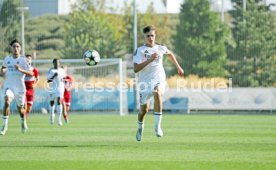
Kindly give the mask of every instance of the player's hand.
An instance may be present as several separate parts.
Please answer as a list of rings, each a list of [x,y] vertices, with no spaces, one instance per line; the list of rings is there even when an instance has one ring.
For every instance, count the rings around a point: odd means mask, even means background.
[[[180,67],[178,67],[177,70],[179,76],[184,76],[184,70]]]
[[[0,76],[3,77],[5,76],[6,68],[4,68],[2,67],[0,71]]]
[[[17,64],[16,63],[15,68],[19,71],[21,71],[21,67]]]
[[[50,82],[58,75],[57,71],[56,73],[54,73],[52,77],[47,81]]]
[[[158,55],[159,54],[156,53],[152,54],[150,60],[153,61],[156,59],[158,59]]]

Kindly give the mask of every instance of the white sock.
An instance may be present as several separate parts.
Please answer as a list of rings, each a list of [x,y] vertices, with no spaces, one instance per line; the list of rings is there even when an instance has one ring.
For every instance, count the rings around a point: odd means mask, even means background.
[[[59,114],[58,120],[61,121],[62,115],[62,105],[60,104],[61,105],[57,105],[57,111]]]
[[[9,116],[2,116],[2,119],[3,127],[7,127],[8,125],[8,120]]]
[[[162,112],[156,112],[154,113],[155,121],[155,127],[160,127],[161,126],[162,116]]]
[[[21,123],[24,123],[25,122],[25,118],[23,117],[21,117]]]
[[[55,113],[55,105],[51,106],[51,111],[52,117]]]
[[[21,117],[21,124],[25,126],[27,125],[26,122],[26,121],[25,117]]]
[[[142,122],[138,121],[137,124],[138,122],[138,127],[139,129],[143,129],[144,127],[144,122]]]

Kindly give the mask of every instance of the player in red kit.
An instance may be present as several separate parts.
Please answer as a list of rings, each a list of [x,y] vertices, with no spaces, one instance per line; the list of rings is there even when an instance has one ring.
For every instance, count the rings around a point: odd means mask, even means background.
[[[26,93],[26,117],[28,117],[28,114],[31,112],[33,104],[34,98],[34,86],[37,81],[38,81],[39,77],[39,73],[36,67],[31,66],[31,69],[33,73],[33,76],[26,75],[25,78]],[[26,58],[29,64],[33,63],[32,62],[32,56],[28,54],[27,53]]]
[[[66,77],[64,79],[65,88],[64,92],[64,96],[65,108],[62,110],[64,110],[63,115],[66,123],[69,123],[68,113],[70,108],[71,102],[71,90],[73,86],[73,80],[71,76],[67,73],[67,67],[65,66],[63,66],[65,70],[66,74]]]

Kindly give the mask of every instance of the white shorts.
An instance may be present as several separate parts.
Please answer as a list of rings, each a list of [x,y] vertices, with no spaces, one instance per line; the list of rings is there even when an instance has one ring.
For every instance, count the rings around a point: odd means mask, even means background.
[[[6,88],[4,91],[5,95],[4,93],[5,96],[11,97],[12,101],[14,98],[18,107],[23,107],[25,103],[25,94],[24,90],[23,92],[18,92],[15,90],[9,89],[11,88]]]
[[[50,92],[49,95],[49,100],[52,101],[59,97],[61,99],[65,98],[64,97],[64,89],[63,91],[61,90],[57,90],[54,92]]]
[[[163,95],[165,91],[166,87],[166,82],[161,83],[157,82],[159,83],[156,83],[151,86],[150,85],[146,83],[142,84],[139,85],[139,89],[140,105],[144,105],[148,103],[152,99],[154,90],[158,87],[161,91],[161,95]]]

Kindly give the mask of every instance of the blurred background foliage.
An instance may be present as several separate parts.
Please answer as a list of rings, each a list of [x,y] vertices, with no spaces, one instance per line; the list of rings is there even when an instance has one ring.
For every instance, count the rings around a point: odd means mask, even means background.
[[[276,76],[276,35],[275,14],[260,0],[247,0],[247,9],[243,10],[242,1],[238,0],[232,0],[234,5],[233,10],[225,12],[225,22],[220,21],[220,13],[210,10],[210,0],[186,0],[181,6],[181,10],[179,14],[158,14],[154,9],[152,2],[144,14],[138,11],[138,46],[143,44],[142,29],[145,25],[155,25],[157,28],[157,38],[156,42],[167,46],[170,50],[174,52],[185,71],[185,75],[195,75],[199,77],[211,77],[232,78],[233,82],[233,86],[244,87],[268,87],[275,86]],[[68,15],[46,15],[35,17],[25,16],[25,48],[26,53],[36,53],[37,59],[47,59],[56,57],[63,58],[80,58],[85,50],[90,49],[94,49],[98,50],[103,58],[112,58],[117,57],[122,58],[131,62],[133,50],[133,19],[132,4],[125,2],[122,9],[112,9],[105,6],[105,0],[81,0],[81,3],[75,6],[73,11]],[[0,56],[4,57],[10,53],[9,43],[12,39],[20,37],[20,15],[16,8],[22,5],[20,0],[4,0],[0,14]],[[165,59],[165,63],[168,75],[175,75],[175,68]]]

